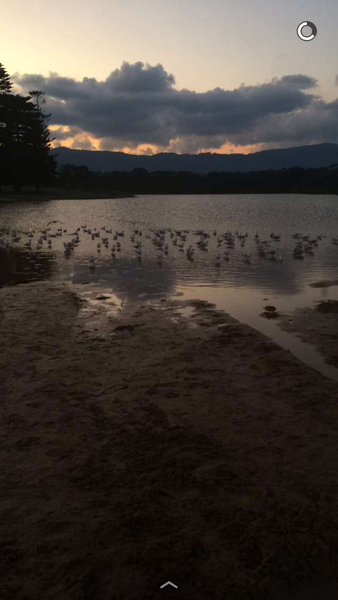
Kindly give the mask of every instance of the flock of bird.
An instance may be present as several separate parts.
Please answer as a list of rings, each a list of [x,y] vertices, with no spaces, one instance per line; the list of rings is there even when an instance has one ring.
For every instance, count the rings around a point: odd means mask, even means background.
[[[228,263],[237,244],[244,250],[249,236],[247,232],[231,231],[220,232],[214,231],[209,233],[203,229],[193,231],[185,229],[179,230],[168,228],[157,229],[153,228],[144,233],[137,226],[129,235],[137,261],[142,261],[144,239],[151,241],[156,253],[157,264],[161,267],[164,257],[169,254],[170,248],[169,244],[178,251],[185,254],[188,261],[193,262],[195,251],[208,252],[210,246],[217,249],[214,255],[215,266],[219,268],[223,260]],[[92,242],[96,242],[96,252],[98,257],[103,249],[110,249],[110,253],[113,260],[122,252],[127,235],[124,231],[108,229],[104,225],[99,229],[87,227],[86,223],[73,232],[69,234],[66,228],[58,227],[53,232],[50,225],[59,223],[59,221],[50,221],[44,229],[38,232],[34,231],[19,234],[15,231],[0,230],[0,244],[7,248],[20,243],[24,235],[28,237],[27,241],[22,242],[25,248],[39,252],[45,248],[52,249],[54,238],[71,238],[71,240],[63,242],[65,256],[70,256],[81,242],[81,236],[85,234],[91,238]],[[260,235],[256,232],[254,239],[257,255],[262,259],[279,262],[283,262],[283,256],[278,245],[281,240],[281,234],[271,233],[268,239],[261,239]],[[303,259],[305,255],[313,255],[320,241],[326,238],[325,234],[320,234],[312,238],[301,233],[294,233],[292,237],[295,241],[293,252],[293,259]],[[252,256],[249,252],[241,252],[242,259],[245,264],[251,264]],[[88,260],[89,269],[95,269],[96,260],[93,253]],[[187,243],[188,237],[192,241],[191,236],[195,237],[194,245]],[[338,236],[331,240],[333,244],[338,245]]]

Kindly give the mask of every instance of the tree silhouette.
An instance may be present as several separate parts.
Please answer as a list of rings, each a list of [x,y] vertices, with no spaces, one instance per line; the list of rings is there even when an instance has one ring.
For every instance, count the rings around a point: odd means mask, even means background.
[[[37,90],[29,91],[30,97],[35,99],[35,103],[33,117],[27,139],[30,168],[30,179],[35,184],[36,192],[39,192],[41,183],[48,181],[51,174],[55,172],[56,164],[54,157],[50,155],[51,143],[55,138],[51,139],[47,123],[51,115],[45,113],[42,109],[42,105],[46,103],[44,96],[45,92]]]
[[[12,88],[12,84],[8,74],[2,63],[0,63],[0,194],[2,190],[1,185],[4,173],[6,169],[5,159],[6,131],[6,119],[4,107],[3,103],[5,95],[10,94]]]
[[[250,193],[269,194],[279,193],[330,194],[338,194],[338,168],[334,166],[308,169],[296,167],[286,169],[248,172],[210,172],[206,174],[201,174],[185,171],[163,171],[141,172],[137,170],[129,171],[98,172],[90,171],[87,167],[68,164],[59,167],[59,185],[66,188],[91,191],[118,192],[134,194],[242,194]]]
[[[29,91],[29,96],[13,95],[12,90],[12,83],[8,74],[3,65],[0,62],[0,193],[2,184],[13,183],[15,191],[20,191],[25,183],[34,184],[38,193],[41,183],[47,182],[56,169],[55,159],[50,153],[52,142],[47,124],[50,114],[45,114],[42,107],[45,102],[44,92],[37,90]]]
[[[29,174],[30,161],[29,148],[29,139],[34,121],[34,106],[30,101],[30,96],[24,97],[19,95],[3,94],[0,98],[1,107],[5,124],[3,129],[2,144],[2,153],[3,163],[6,170],[3,174],[2,182],[9,183],[13,183],[16,191],[20,191]]]
[[[7,72],[2,63],[0,63],[0,94],[6,93],[7,94],[11,93],[11,92],[13,85]]]

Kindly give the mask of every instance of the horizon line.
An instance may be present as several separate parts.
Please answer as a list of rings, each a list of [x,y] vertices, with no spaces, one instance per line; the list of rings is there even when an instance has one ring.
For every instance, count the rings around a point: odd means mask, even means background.
[[[249,156],[265,152],[289,150],[299,148],[306,148],[316,146],[338,146],[338,142],[321,142],[319,143],[291,146],[280,148],[270,148],[247,153],[240,152],[224,153],[212,152],[208,151],[196,153],[181,153],[169,151],[162,151],[151,154],[126,152],[122,150],[102,150],[98,149],[72,148],[68,146],[59,146],[51,148],[52,151],[56,151],[61,149],[65,149],[73,151],[105,153],[118,153],[127,156],[147,157],[149,158],[165,154],[180,156],[199,156],[203,155],[218,156]]]

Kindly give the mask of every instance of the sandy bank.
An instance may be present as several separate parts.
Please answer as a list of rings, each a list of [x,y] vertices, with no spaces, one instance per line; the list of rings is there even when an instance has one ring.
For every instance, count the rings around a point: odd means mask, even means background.
[[[284,331],[295,333],[302,340],[316,347],[319,352],[324,356],[326,362],[334,367],[338,367],[338,301],[328,300],[316,303],[314,308],[305,307],[301,308],[290,314],[284,314],[279,320],[279,324]],[[337,399],[338,397],[338,388],[337,390]]]
[[[317,288],[326,288],[338,285],[338,279],[333,279],[329,280],[323,280],[315,282],[311,284],[310,283],[310,287]]]
[[[337,383],[326,379],[260,334],[205,303],[160,301],[152,305],[142,303],[106,309],[107,299],[92,305],[79,298],[87,286],[40,283],[0,289],[1,382],[0,461],[0,596],[2,600],[136,600],[163,597],[159,586],[169,579],[179,585],[179,599],[273,599],[336,598],[338,543],[338,422]]]

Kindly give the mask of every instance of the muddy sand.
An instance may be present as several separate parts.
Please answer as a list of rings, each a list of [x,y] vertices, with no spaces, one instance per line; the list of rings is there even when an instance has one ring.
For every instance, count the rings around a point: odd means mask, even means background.
[[[1,382],[0,461],[0,600],[149,600],[171,596],[186,600],[258,600],[332,599],[338,597],[338,383],[329,380],[256,331],[203,302],[163,301],[114,307],[107,297],[93,305],[81,298],[86,287],[39,283],[0,289]],[[179,589],[159,587],[170,579]]]
[[[315,303],[314,307],[301,307],[292,313],[288,314],[279,315],[278,324],[285,331],[293,333],[303,341],[314,346],[324,358],[326,363],[338,368],[338,301],[329,299]],[[338,388],[337,390],[337,399],[338,397]]]

